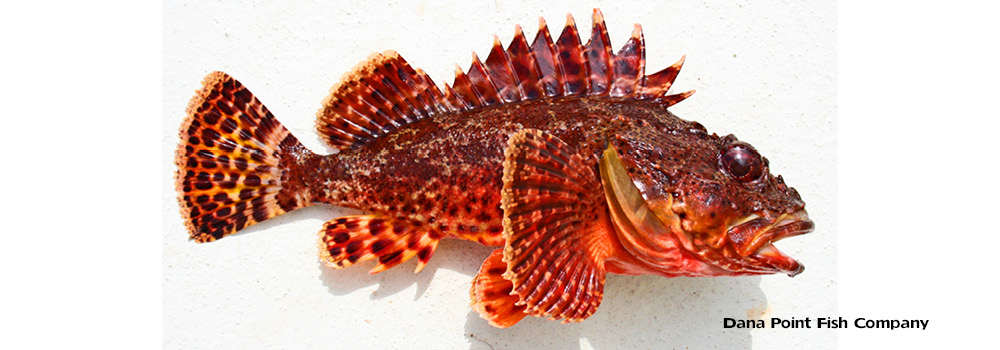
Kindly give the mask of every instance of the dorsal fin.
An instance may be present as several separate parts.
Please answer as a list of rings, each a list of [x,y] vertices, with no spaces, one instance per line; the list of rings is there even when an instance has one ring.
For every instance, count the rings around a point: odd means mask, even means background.
[[[669,107],[690,96],[693,91],[666,96],[685,59],[651,75],[645,75],[645,53],[641,27],[637,23],[630,39],[617,53],[613,54],[603,15],[595,8],[591,36],[586,44],[582,44],[573,17],[568,15],[566,24],[557,39],[553,41],[545,21],[540,18],[538,34],[529,46],[520,26],[516,26],[514,38],[505,51],[496,35],[491,50],[484,63],[475,52],[468,71],[457,67],[454,81],[451,85],[445,84],[443,93],[422,70],[412,68],[394,51],[374,55],[358,66],[333,88],[318,115],[317,128],[331,146],[342,149],[356,148],[401,126],[441,113],[449,113],[522,101],[570,96],[604,96],[612,98],[653,99]]]
[[[411,68],[407,62],[394,51],[387,52],[372,55],[369,59],[356,67],[331,89],[331,94],[323,103],[324,107],[318,113],[317,127],[320,133],[331,146],[343,149],[359,147],[368,141],[390,132],[401,126],[436,114],[457,111],[465,108],[456,108],[450,103],[423,70]]]
[[[584,95],[589,89],[588,69],[587,64],[574,19],[571,15],[567,15],[567,22],[562,32],[559,37],[555,42],[556,54],[562,75],[563,95],[568,96]]]
[[[594,16],[591,37],[585,47],[584,55],[588,64],[588,68],[590,84],[589,94],[594,95],[600,95],[607,94],[610,83],[614,77],[615,73],[611,65],[613,57],[612,49],[610,45],[610,40],[604,22],[603,17],[599,11],[595,11]]]
[[[644,78],[645,55],[644,54],[644,40],[640,24],[635,24],[633,32],[628,42],[614,55],[612,64],[614,72],[614,76],[609,94],[612,97],[633,97],[637,87]]]
[[[467,72],[457,71],[453,85],[456,93],[446,95],[453,101],[451,105],[466,105],[472,108],[494,105],[498,101],[513,102],[550,97],[577,96],[607,96],[617,98],[654,99],[671,106],[690,96],[693,91],[672,95],[666,95],[684,62],[684,58],[667,68],[650,76],[645,76],[645,59],[644,44],[641,26],[636,24],[630,40],[614,55],[602,13],[596,8],[593,14],[592,34],[586,45],[581,43],[575,21],[569,14],[566,25],[554,42],[544,19],[540,19],[538,33],[529,47],[520,26],[516,27],[514,38],[504,52],[498,40],[494,38],[494,45],[484,66],[474,54],[474,61]]]
[[[559,96],[563,96],[562,75],[556,54],[555,47],[553,43],[546,22],[541,17],[539,20],[539,30],[532,44],[530,53],[533,57],[538,67],[540,88],[544,91],[544,95],[548,97]]]

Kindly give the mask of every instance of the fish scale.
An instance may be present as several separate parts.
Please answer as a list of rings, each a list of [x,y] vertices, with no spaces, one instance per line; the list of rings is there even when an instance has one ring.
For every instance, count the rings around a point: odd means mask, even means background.
[[[472,64],[441,89],[420,69],[412,68],[396,51],[371,55],[334,86],[317,115],[317,131],[338,153],[323,156],[309,151],[288,132],[250,91],[224,72],[211,73],[189,105],[176,157],[178,200],[192,240],[210,242],[261,221],[308,205],[327,204],[360,209],[370,214],[337,218],[325,223],[319,233],[320,258],[334,269],[373,260],[373,274],[417,257],[417,272],[425,266],[442,238],[458,238],[498,247],[483,264],[470,289],[471,306],[494,327],[509,327],[528,315],[570,322],[582,321],[595,313],[601,302],[606,273],[661,275],[667,277],[800,273],[803,265],[774,248],[772,242],[813,230],[798,193],[768,171],[768,162],[749,145],[733,137],[710,134],[698,123],[678,118],[667,109],[694,93],[667,94],[685,59],[654,74],[645,75],[645,49],[640,25],[617,54],[613,54],[601,12],[594,10],[592,36],[583,45],[572,16],[554,42],[543,19],[530,46],[519,26],[506,50],[496,37],[485,62],[473,53]]]

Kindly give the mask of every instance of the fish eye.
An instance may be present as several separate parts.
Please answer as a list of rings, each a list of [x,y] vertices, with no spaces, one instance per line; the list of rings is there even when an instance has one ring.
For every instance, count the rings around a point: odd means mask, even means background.
[[[749,182],[759,179],[763,173],[764,164],[761,157],[751,145],[741,142],[736,142],[726,147],[720,155],[719,162],[722,170],[739,181],[744,182]]]

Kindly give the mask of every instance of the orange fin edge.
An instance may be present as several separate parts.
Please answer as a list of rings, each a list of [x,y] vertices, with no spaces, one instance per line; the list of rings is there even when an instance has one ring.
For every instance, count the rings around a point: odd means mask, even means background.
[[[504,259],[508,268],[503,277],[511,281],[519,298],[518,303],[526,306],[525,312],[532,315],[568,322],[582,321],[594,313],[601,302],[605,275],[604,259],[611,254],[611,240],[614,233],[602,203],[603,188],[593,169],[593,159],[587,159],[553,135],[537,130],[528,129],[519,132],[510,138],[505,156],[501,207],[504,212],[504,232],[505,238]]]
[[[286,160],[309,152],[268,110],[254,95],[237,80],[222,72],[212,72],[204,78],[202,87],[191,100],[186,111],[188,115],[181,127],[179,134],[180,141],[175,156],[176,174],[175,178],[180,210],[191,239],[199,243],[213,241],[264,220],[310,204],[307,194],[283,186],[282,176],[290,163]]]
[[[331,92],[323,102],[323,106],[317,114],[316,128],[329,145],[342,150],[360,147],[371,140],[386,134],[401,126],[436,114],[456,111],[461,109],[453,106],[424,71],[412,68],[395,50],[374,54],[358,65],[331,88]]]
[[[513,294],[513,284],[502,276],[507,271],[507,266],[503,259],[503,249],[497,249],[486,259],[474,279],[470,292],[471,305],[483,319],[487,320],[492,326],[500,328],[507,328],[517,323],[527,315],[524,311],[526,307],[518,304],[519,297]]]

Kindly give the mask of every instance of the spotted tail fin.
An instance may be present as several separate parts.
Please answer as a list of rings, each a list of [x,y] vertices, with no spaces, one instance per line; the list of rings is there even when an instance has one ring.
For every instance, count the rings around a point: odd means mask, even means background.
[[[287,129],[280,124],[261,102],[236,80],[222,72],[213,72],[204,79],[203,86],[191,101],[187,109],[187,117],[180,131],[180,141],[175,160],[177,168],[176,180],[180,209],[192,240],[199,242],[213,241],[246,227],[291,210],[309,205],[308,195],[287,183],[288,162],[303,155],[311,154]]]

